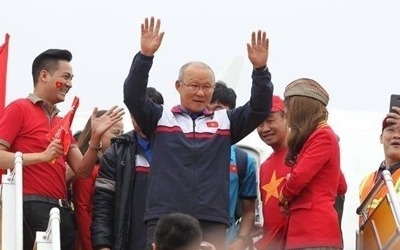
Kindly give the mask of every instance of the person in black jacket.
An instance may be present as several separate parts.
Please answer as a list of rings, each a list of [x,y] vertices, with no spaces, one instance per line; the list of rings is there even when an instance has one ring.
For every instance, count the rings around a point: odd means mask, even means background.
[[[149,142],[143,134],[131,115],[134,130],[112,139],[112,144],[108,150],[104,153],[100,165],[99,173],[95,184],[93,204],[93,219],[91,229],[92,246],[96,249],[146,249],[146,227],[143,220],[147,193],[147,184],[151,155],[151,151]],[[146,92],[148,97],[157,105],[161,105],[164,103],[162,95],[154,88],[148,87]]]

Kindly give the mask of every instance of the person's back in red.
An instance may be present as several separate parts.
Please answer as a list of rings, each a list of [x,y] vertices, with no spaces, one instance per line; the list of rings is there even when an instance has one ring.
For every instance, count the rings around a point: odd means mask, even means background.
[[[328,115],[327,107],[329,100],[329,96],[325,89],[317,82],[308,78],[300,78],[287,85],[284,92],[287,121],[290,131],[287,137],[287,153],[285,157],[285,164],[292,167],[291,172],[279,194],[279,202],[284,212],[289,213],[285,249],[306,249],[310,248],[327,249],[343,249],[343,245],[337,210],[333,205],[337,196],[341,172],[340,167],[340,150],[336,135],[327,123]]]
[[[96,165],[93,170],[91,177],[84,179],[77,179],[73,181],[73,201],[75,212],[75,217],[78,231],[77,232],[77,249],[92,249],[91,239],[90,234],[90,227],[92,220],[92,216],[93,200],[92,195],[95,181],[97,177],[99,167],[100,166]]]

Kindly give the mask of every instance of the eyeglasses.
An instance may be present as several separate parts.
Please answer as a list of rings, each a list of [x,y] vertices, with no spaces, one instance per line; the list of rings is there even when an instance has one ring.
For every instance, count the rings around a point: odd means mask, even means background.
[[[193,92],[197,92],[202,90],[205,93],[209,93],[214,89],[214,85],[206,85],[202,86],[197,84],[192,84],[180,83],[183,85],[190,91]]]

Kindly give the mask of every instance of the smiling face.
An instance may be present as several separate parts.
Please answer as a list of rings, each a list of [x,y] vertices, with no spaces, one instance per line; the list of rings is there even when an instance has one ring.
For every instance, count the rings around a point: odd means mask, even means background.
[[[71,64],[68,61],[60,60],[58,64],[58,68],[52,72],[45,70],[41,70],[39,77],[39,82],[36,86],[35,93],[46,102],[52,105],[54,105],[65,100],[65,96],[72,87],[72,83],[73,73]]]
[[[395,163],[396,162],[400,161],[400,126],[396,125],[389,125],[384,129],[380,138],[380,140],[383,145],[385,156],[385,161],[387,166],[389,166]]]
[[[274,151],[278,150],[285,146],[286,137],[288,132],[287,122],[283,111],[278,111],[277,112],[273,112],[257,127],[257,131],[261,139],[268,145],[272,147]]]
[[[213,93],[214,89],[215,79],[213,72],[209,68],[202,64],[196,63],[192,63],[183,71],[182,78],[175,82],[175,86],[180,95],[181,105],[186,109],[191,112],[196,113],[203,111],[211,100]]]

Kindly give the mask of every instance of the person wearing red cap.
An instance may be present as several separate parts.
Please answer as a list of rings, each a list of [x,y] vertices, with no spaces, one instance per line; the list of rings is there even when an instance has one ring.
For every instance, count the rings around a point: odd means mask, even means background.
[[[270,115],[257,127],[257,131],[261,139],[269,146],[273,149],[272,154],[260,165],[260,179],[259,186],[262,204],[263,222],[263,237],[254,244],[257,249],[279,249],[284,247],[284,228],[286,224],[287,217],[281,211],[278,201],[278,195],[286,179],[285,178],[291,169],[285,165],[284,159],[287,151],[286,142],[288,131],[287,121],[285,115],[284,103],[279,96],[273,95],[273,104]]]
[[[282,207],[282,211],[288,215],[285,249],[343,249],[343,242],[337,212],[334,207],[341,176],[340,163],[340,152],[339,145],[336,135],[327,122],[328,116],[327,105],[329,101],[329,95],[320,84],[309,78],[300,78],[287,85],[284,92],[287,123],[290,129],[287,138],[287,152],[285,158],[286,165],[290,167],[290,173],[279,194],[279,203]]]
[[[396,189],[397,193],[399,193],[400,183],[400,171],[397,170],[400,169],[400,108],[394,106],[393,108],[395,112],[390,113],[383,119],[382,124],[382,132],[380,136],[380,141],[383,146],[385,158],[382,162],[377,170],[367,175],[362,181],[359,188],[360,192],[360,203],[364,200],[381,174],[383,170],[387,169],[391,172],[392,176]],[[374,198],[368,208],[367,214],[371,214],[380,202],[387,192],[386,188],[382,188]]]

